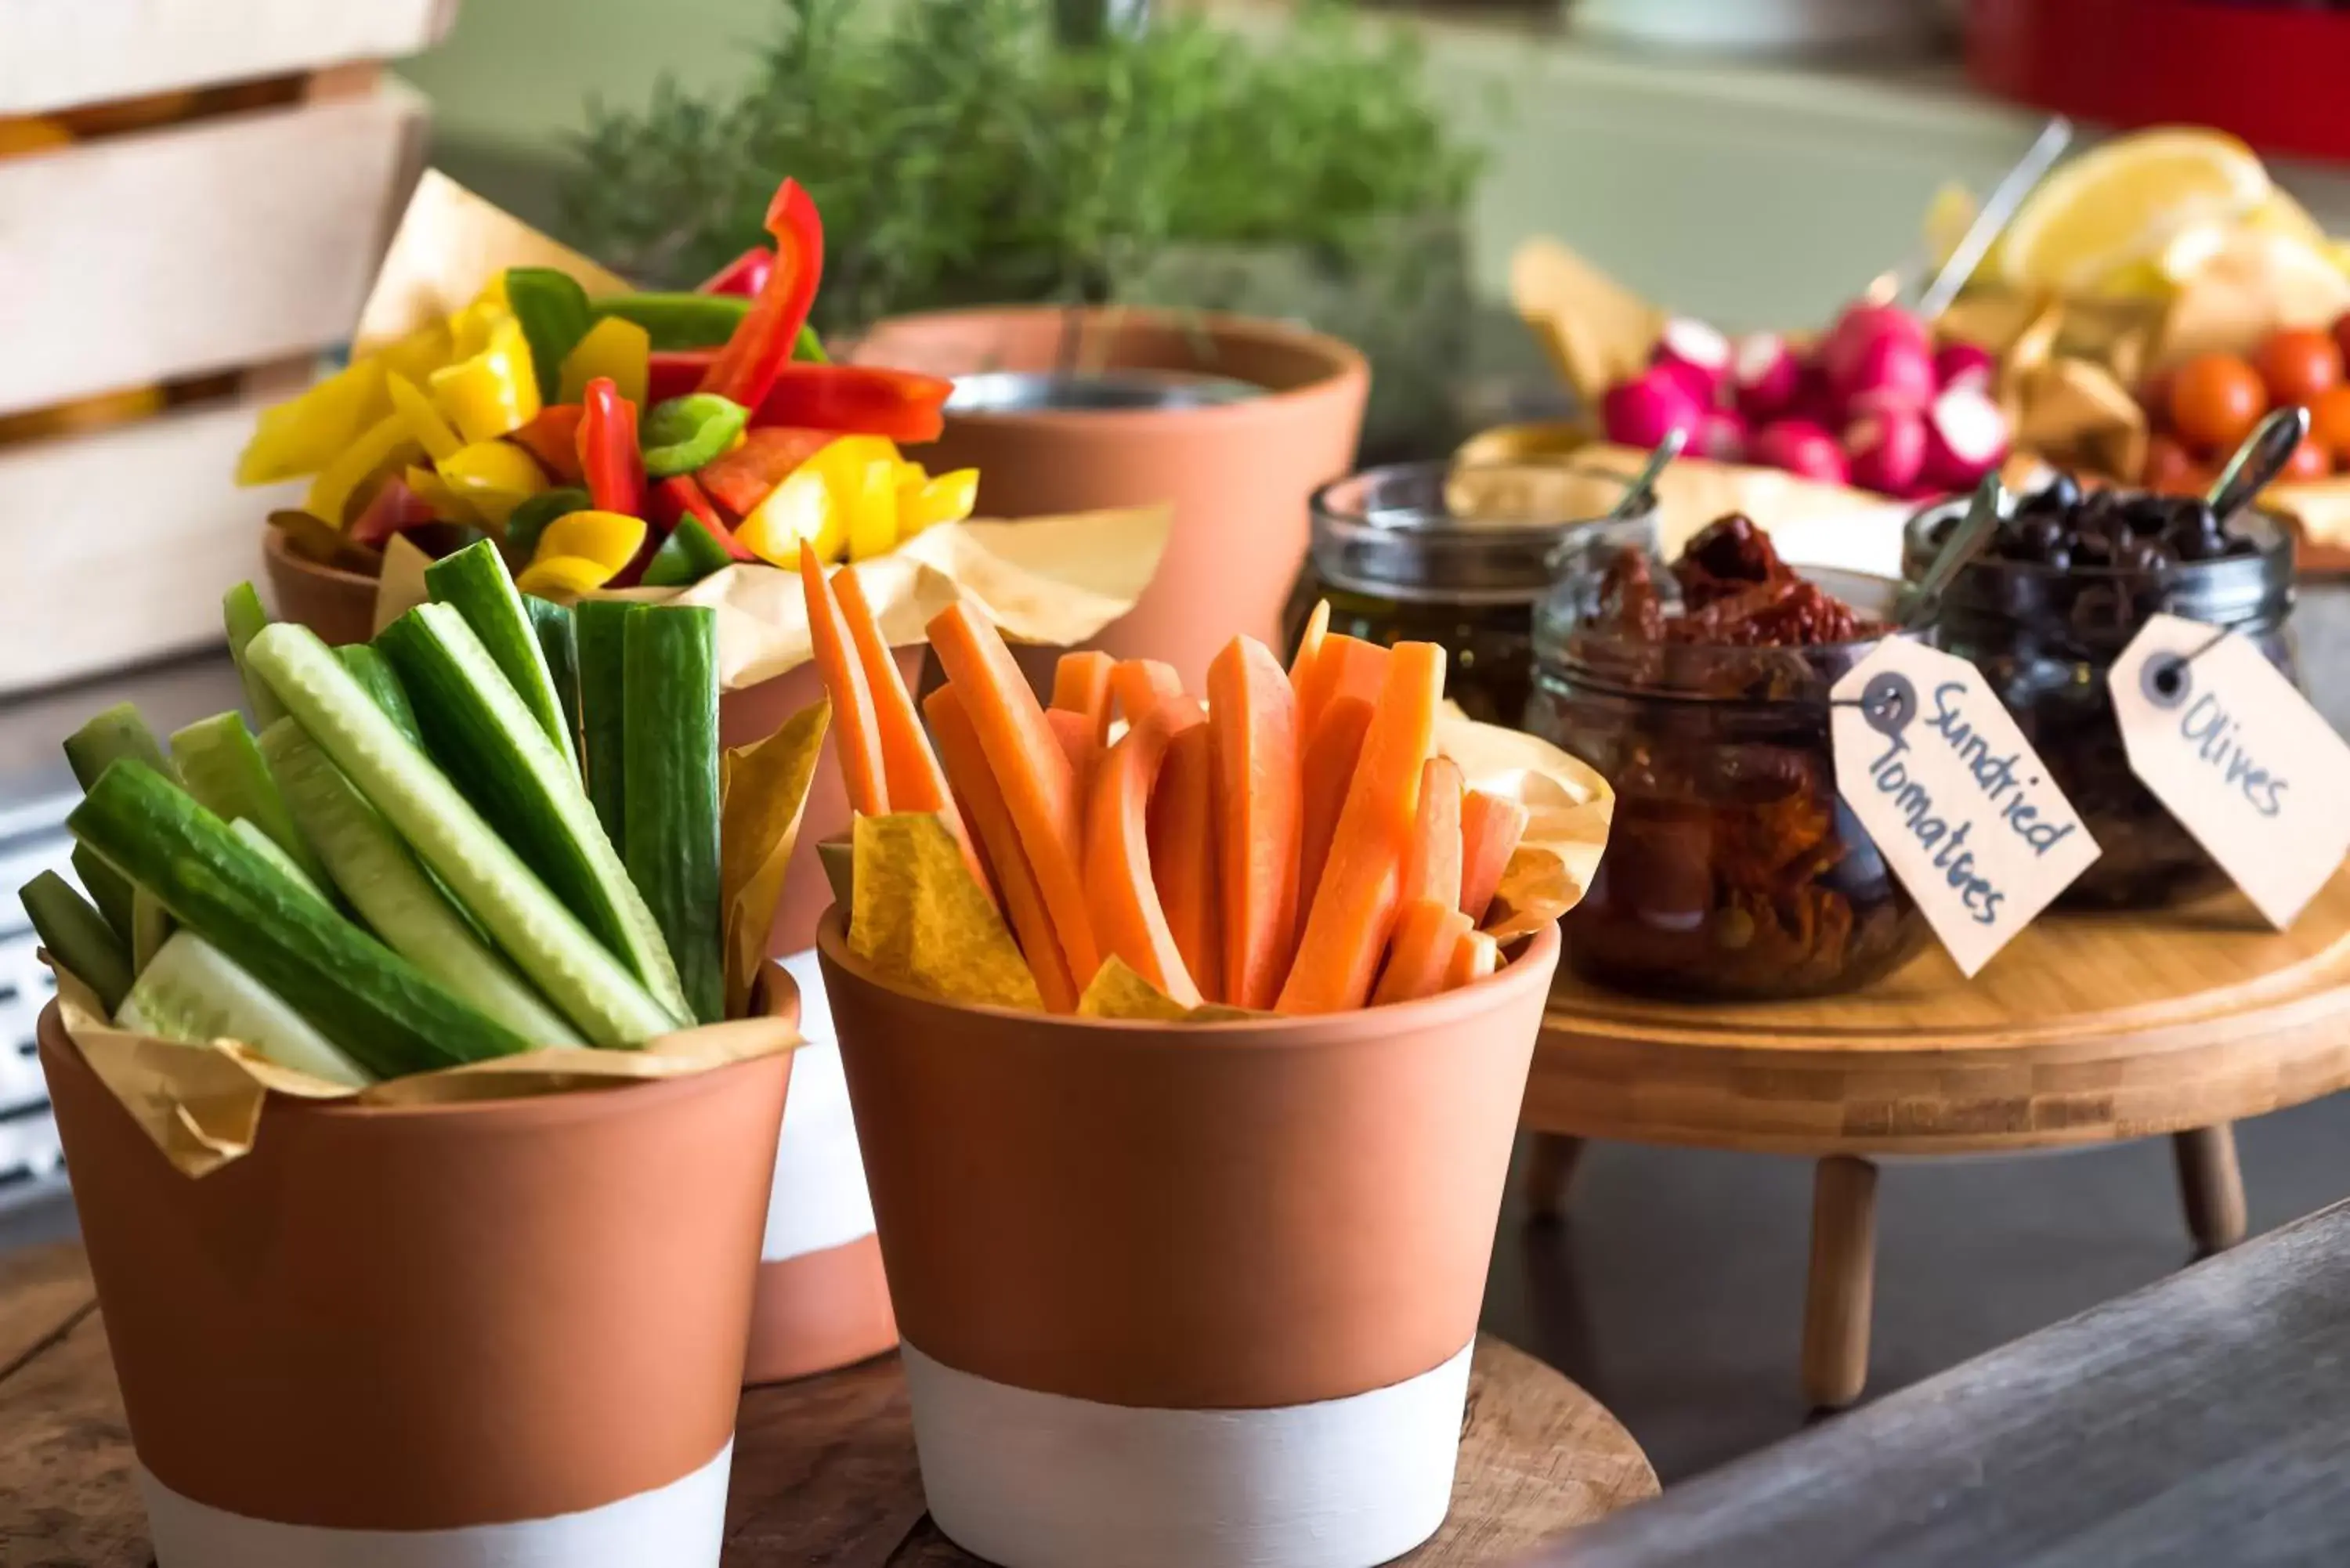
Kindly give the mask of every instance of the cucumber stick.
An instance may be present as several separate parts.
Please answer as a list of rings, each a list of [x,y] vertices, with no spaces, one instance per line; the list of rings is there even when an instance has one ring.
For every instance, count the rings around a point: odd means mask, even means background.
[[[368,644],[349,644],[336,649],[334,652],[364,690],[411,743],[421,751],[425,742],[405,691],[381,652]]]
[[[233,711],[214,715],[174,732],[170,742],[181,781],[195,802],[224,821],[248,818],[290,856],[313,887],[323,887],[328,877],[296,827],[241,715]]]
[[[591,932],[634,973],[660,1006],[682,1023],[691,1016],[660,931],[565,758],[532,718],[462,616],[452,606],[425,603],[403,616],[377,639],[416,700],[430,752],[481,814],[560,901],[581,916]]]
[[[140,977],[116,1012],[120,1026],[192,1044],[226,1039],[248,1045],[278,1064],[351,1087],[365,1086],[373,1078],[290,1005],[190,930],[175,933]]]
[[[229,823],[230,829],[246,846],[270,862],[315,897],[320,905],[332,912],[333,907],[328,891],[265,832],[248,818],[239,817]]]
[[[224,598],[224,620],[233,657],[236,663],[256,728],[265,727],[283,715],[283,710],[266,686],[244,670],[244,649],[253,635],[271,620],[253,585],[247,580],[230,589]]]
[[[125,755],[138,758],[171,778],[177,774],[134,705],[122,702],[94,716],[64,742],[64,750],[78,784],[86,792],[112,762]],[[95,854],[78,846],[72,857],[75,872],[127,949],[136,951],[134,893],[129,881]]]
[[[134,887],[130,942],[133,975],[142,972],[174,931],[174,923],[169,911],[157,897],[143,887]]]
[[[130,883],[97,855],[78,844],[71,852],[71,863],[76,877],[85,888],[119,940],[127,948],[130,940],[134,912],[134,894]]]
[[[261,632],[248,650],[255,665],[307,733],[434,871],[522,971],[594,1045],[631,1046],[681,1024],[684,1015],[660,1003],[535,875],[439,769],[402,737],[326,646],[305,628],[281,623]]]
[[[273,724],[261,737],[260,746],[297,823],[348,901],[390,947],[483,1012],[537,1045],[582,1044],[578,1034],[474,933],[470,923],[421,867],[390,825],[293,719]]]
[[[719,1022],[725,1012],[721,925],[717,635],[714,611],[703,607],[633,607],[625,622],[625,863],[660,926],[697,1020]]]
[[[168,909],[173,918],[276,995],[361,1066],[380,1076],[396,1076],[522,1051],[531,1044],[460,1001],[410,963],[336,914],[267,859],[249,849],[225,824],[150,768],[130,762],[110,768],[68,818],[68,827]],[[263,648],[282,626],[257,634],[252,649]],[[270,677],[272,688],[285,699],[284,685]]]
[[[20,890],[20,899],[42,944],[58,966],[75,976],[93,991],[110,1015],[132,984],[129,955],[122,941],[100,914],[55,871],[43,871]]]
[[[631,606],[624,602],[589,599],[575,606],[575,632],[578,659],[582,745],[589,797],[608,837],[616,844],[625,840],[625,630]]]
[[[578,766],[579,749],[578,670],[577,639],[571,608],[534,596],[524,596],[523,602],[537,637],[563,713],[565,742]]]
[[[434,563],[424,571],[430,598],[457,611],[569,767],[576,784],[579,774],[577,750],[570,739],[565,712],[536,630],[503,559],[486,539]]]

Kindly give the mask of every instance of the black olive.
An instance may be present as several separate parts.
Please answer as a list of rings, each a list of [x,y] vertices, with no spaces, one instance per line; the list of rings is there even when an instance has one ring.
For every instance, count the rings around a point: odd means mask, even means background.
[[[2082,493],[2077,482],[2069,472],[2058,472],[2035,499],[2051,502],[2056,508],[2068,511],[2081,504]]]

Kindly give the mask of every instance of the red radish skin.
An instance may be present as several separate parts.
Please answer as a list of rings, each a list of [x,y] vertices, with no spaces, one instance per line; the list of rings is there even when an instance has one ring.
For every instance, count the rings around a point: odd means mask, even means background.
[[[1759,432],[1750,447],[1750,462],[1782,470],[1815,482],[1841,485],[1849,482],[1845,452],[1826,429],[1812,421],[1789,419],[1774,422]]]
[[[1819,343],[1818,357],[1833,385],[1852,386],[1857,363],[1879,340],[1895,339],[1930,358],[1931,347],[1927,328],[1911,314],[1897,306],[1862,303],[1848,306]]]
[[[1729,376],[1731,357],[1729,340],[1711,325],[1690,318],[1674,318],[1666,322],[1654,350],[1651,364],[1674,375],[1702,409],[1724,402],[1723,394]]]
[[[1845,446],[1849,463],[1849,483],[1860,488],[1895,496],[1906,496],[1919,482],[1926,460],[1927,434],[1924,418],[1915,410],[1901,408],[1864,415],[1846,430]]]
[[[1938,489],[1952,492],[1970,490],[2007,458],[2012,434],[2006,416],[1984,391],[1961,386],[1939,395],[1926,415],[1927,444],[1922,479]]]
[[[1970,386],[1989,393],[1997,372],[1997,358],[1991,351],[1976,344],[1960,341],[1944,344],[1935,356],[1935,369],[1939,389],[1945,390]]]
[[[1930,351],[1919,340],[1887,333],[1862,342],[1829,368],[1830,388],[1839,397],[1849,420],[1881,411],[1922,409],[1933,400],[1939,387]]]
[[[1702,413],[1690,445],[1693,454],[1719,462],[1735,463],[1744,462],[1749,441],[1749,427],[1746,420],[1733,409],[1710,409]]]
[[[1843,410],[1828,382],[1826,372],[1816,359],[1799,362],[1795,394],[1788,407],[1770,423],[1787,419],[1807,421],[1826,428],[1834,428],[1842,424]]]
[[[1732,357],[1731,378],[1738,409],[1751,425],[1766,422],[1791,410],[1799,391],[1800,361],[1783,337],[1770,332],[1755,332],[1738,339]]]
[[[1659,367],[1609,389],[1603,400],[1602,417],[1605,432],[1609,441],[1642,448],[1654,448],[1675,429],[1693,436],[1702,410],[1674,373]]]

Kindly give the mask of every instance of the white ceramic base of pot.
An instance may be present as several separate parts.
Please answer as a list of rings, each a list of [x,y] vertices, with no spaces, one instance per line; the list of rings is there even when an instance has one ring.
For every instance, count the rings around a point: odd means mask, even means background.
[[[1370,1568],[1409,1552],[1438,1530],[1450,1505],[1472,1347],[1419,1377],[1358,1396],[1280,1408],[1188,1410],[1124,1407],[1009,1386],[944,1366],[908,1343],[902,1348],[927,1502],[941,1530],[967,1551],[1007,1568]]]
[[[847,1244],[875,1234],[875,1222],[838,1050],[815,950],[809,950],[780,960],[799,988],[805,1045],[795,1054],[762,1252],[762,1262],[774,1262]]]
[[[140,1467],[138,1473],[159,1568],[715,1568],[720,1559],[733,1448],[731,1441],[709,1464],[671,1484],[595,1509],[539,1520],[431,1531],[342,1530],[271,1522],[240,1516],[181,1497]]]

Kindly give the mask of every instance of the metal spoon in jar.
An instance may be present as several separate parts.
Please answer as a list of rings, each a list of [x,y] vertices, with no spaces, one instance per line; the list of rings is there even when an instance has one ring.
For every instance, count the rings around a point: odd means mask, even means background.
[[[1959,573],[1979,555],[2006,511],[2007,495],[1998,472],[1988,473],[1974,491],[1966,512],[1907,597],[1896,619],[1896,629],[1906,632],[1920,629],[1931,618],[1940,599]]]
[[[2062,115],[2051,118],[2017,163],[1999,181],[1956,246],[1922,290],[1916,311],[1921,319],[1931,322],[1951,305],[2017,211],[2064,153],[2074,131],[2072,122]]]
[[[2295,406],[2275,410],[2260,423],[2231,456],[2207,494],[2206,500],[2215,518],[2224,520],[2248,504],[2279,474],[2308,432],[2311,419],[2307,408]]]
[[[1628,484],[1619,500],[1602,521],[1610,522],[1627,520],[1638,513],[1643,506],[1655,504],[1654,483],[1663,471],[1684,449],[1689,436],[1685,430],[1677,427],[1668,431],[1665,437],[1651,452],[1643,467]]]

